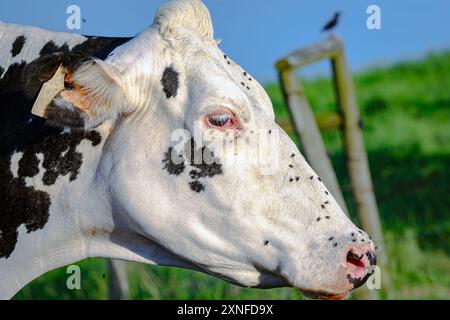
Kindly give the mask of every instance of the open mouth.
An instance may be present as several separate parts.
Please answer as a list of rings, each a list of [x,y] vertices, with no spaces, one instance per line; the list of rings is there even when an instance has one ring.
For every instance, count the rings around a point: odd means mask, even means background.
[[[347,274],[353,276],[358,279],[362,279],[366,272],[366,266],[363,260],[364,254],[359,255],[356,253],[350,250],[345,258],[346,265],[347,269],[346,270]],[[334,293],[320,291],[302,290],[301,291],[304,295],[309,298],[319,300],[343,300],[349,297],[350,292],[336,294]]]
[[[301,290],[302,293],[307,297],[311,299],[320,300],[343,300],[349,297],[351,293],[335,294],[326,293],[322,292],[306,291]]]

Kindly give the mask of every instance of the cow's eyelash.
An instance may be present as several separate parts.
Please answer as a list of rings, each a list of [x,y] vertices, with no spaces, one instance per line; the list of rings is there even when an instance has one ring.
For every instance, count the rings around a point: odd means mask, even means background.
[[[219,115],[215,115],[209,116],[209,119],[208,119],[211,124],[216,126],[221,127],[225,126],[231,122],[232,120],[231,116],[227,114],[221,114]]]
[[[239,125],[237,120],[235,116],[230,112],[226,111],[220,111],[207,115],[205,118],[206,125],[211,128],[221,130],[238,129]]]

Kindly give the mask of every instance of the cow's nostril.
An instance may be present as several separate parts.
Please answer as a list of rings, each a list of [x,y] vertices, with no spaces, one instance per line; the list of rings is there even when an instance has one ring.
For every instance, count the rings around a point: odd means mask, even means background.
[[[346,272],[348,281],[352,284],[355,289],[363,285],[372,273],[370,272],[371,260],[371,255],[367,254],[364,247],[356,247],[349,250],[346,256]]]
[[[366,258],[364,254],[358,254],[353,251],[355,250],[351,250],[347,253],[346,260],[346,268],[347,273],[352,279],[356,279],[361,280],[365,277],[368,271],[366,267],[369,265],[368,259]]]

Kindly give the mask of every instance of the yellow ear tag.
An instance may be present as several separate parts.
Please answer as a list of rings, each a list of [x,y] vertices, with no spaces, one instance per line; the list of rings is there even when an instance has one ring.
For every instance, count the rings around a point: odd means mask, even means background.
[[[65,69],[61,64],[51,79],[44,83],[33,106],[31,113],[34,115],[44,118],[46,114],[46,110],[48,106],[55,96],[64,89]]]

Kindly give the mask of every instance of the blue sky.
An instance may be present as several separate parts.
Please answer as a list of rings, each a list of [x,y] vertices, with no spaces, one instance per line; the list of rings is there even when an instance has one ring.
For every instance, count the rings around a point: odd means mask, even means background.
[[[212,13],[215,29],[216,38],[223,40],[221,47],[234,59],[257,78],[264,82],[276,80],[274,65],[276,60],[292,50],[323,39],[324,35],[319,32],[322,26],[338,9],[344,13],[338,32],[345,38],[351,68],[356,71],[373,65],[386,64],[400,60],[417,58],[430,51],[446,49],[450,49],[450,0],[444,0],[317,0],[204,0]],[[131,36],[141,31],[151,24],[156,10],[164,0],[131,0],[127,1],[111,0],[39,0],[0,0],[0,21],[37,26],[51,30],[70,32],[66,27],[66,8],[73,3],[80,6],[83,20],[82,29],[74,32],[91,35],[116,36]],[[382,12],[382,30],[368,30],[366,26],[366,8],[372,4],[380,5]],[[324,63],[308,68],[307,74],[325,73],[328,66]]]

